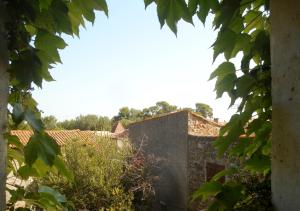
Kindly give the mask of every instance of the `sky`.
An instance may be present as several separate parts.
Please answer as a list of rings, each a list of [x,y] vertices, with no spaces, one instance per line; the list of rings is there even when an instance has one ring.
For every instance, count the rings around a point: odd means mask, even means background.
[[[86,25],[86,29],[82,28],[80,32],[80,38],[65,36],[68,47],[60,52],[62,64],[57,65],[50,72],[56,81],[43,83],[43,89],[36,89],[33,93],[34,98],[38,101],[39,107],[43,112],[43,116],[54,115],[58,120],[70,119],[80,115],[93,114],[111,117],[117,114],[119,109],[124,106],[140,109],[154,105],[157,101],[166,101],[173,105],[194,108],[197,102],[209,104],[214,109],[214,116],[227,121],[235,110],[227,110],[229,103],[229,99],[226,95],[221,99],[216,100],[216,95],[214,91],[214,81],[208,81],[209,76],[222,60],[222,58],[212,64],[213,51],[210,47],[215,40],[216,34],[212,29],[209,19],[205,27],[195,18],[195,26],[185,22],[179,22],[177,38],[166,26],[161,29],[157,17],[155,5],[151,5],[145,10],[143,0],[107,0],[109,8],[109,15],[108,19],[103,13],[97,13],[95,23]]]

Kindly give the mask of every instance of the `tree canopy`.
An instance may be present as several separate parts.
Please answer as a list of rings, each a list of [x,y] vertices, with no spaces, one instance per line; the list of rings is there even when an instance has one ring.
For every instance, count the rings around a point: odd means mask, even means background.
[[[112,119],[113,122],[117,121],[121,121],[124,126],[126,126],[131,123],[137,121],[143,120],[148,118],[155,117],[160,115],[182,110],[189,110],[198,113],[206,118],[207,117],[211,117],[213,116],[213,112],[212,108],[208,105],[203,103],[196,103],[196,107],[194,109],[192,108],[181,108],[175,105],[172,105],[165,101],[160,101],[155,103],[155,105],[146,108],[140,109],[142,110],[127,107],[123,107],[119,109],[119,111],[118,115],[114,116]]]

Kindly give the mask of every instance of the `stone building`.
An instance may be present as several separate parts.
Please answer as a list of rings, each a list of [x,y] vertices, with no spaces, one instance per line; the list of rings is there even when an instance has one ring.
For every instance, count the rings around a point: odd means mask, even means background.
[[[199,186],[207,180],[215,173],[224,168],[225,162],[217,160],[211,144],[218,134],[221,124],[208,120],[190,111],[183,110],[183,111],[176,112],[134,123],[129,126],[129,138],[133,144],[143,149],[146,154],[151,154],[160,160],[158,172],[152,172],[159,178],[154,185],[156,193],[155,201],[153,205],[153,210],[194,210],[201,207],[201,204],[191,204],[190,199],[191,193],[195,191]]]

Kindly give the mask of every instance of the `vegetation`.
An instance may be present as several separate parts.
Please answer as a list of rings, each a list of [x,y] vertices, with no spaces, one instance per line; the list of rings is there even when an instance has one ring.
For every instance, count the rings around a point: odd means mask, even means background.
[[[71,209],[70,205],[73,205],[73,209],[104,210],[131,210],[135,207],[142,207],[146,205],[148,208],[154,195],[152,184],[151,175],[143,176],[141,172],[149,172],[147,164],[147,159],[141,160],[142,155],[134,153],[129,145],[124,145],[121,149],[117,147],[115,140],[100,138],[96,142],[90,143],[83,143],[79,140],[75,140],[63,148],[64,159],[68,168],[74,173],[74,181],[72,182],[60,176],[60,173],[52,172],[42,179],[38,180],[39,185],[50,186],[64,194],[69,201],[69,209]],[[30,188],[34,188],[33,184]]]
[[[31,175],[42,176],[42,169],[55,168],[66,176],[71,177],[58,156],[61,155],[60,149],[53,139],[44,132],[44,127],[41,121],[37,104],[31,96],[32,84],[42,87],[43,80],[49,81],[53,80],[49,72],[55,63],[61,62],[58,50],[66,47],[66,42],[61,38],[63,34],[79,36],[79,28],[86,20],[94,23],[95,15],[94,10],[102,10],[107,16],[108,10],[105,0],[84,1],[42,0],[38,1],[26,0],[0,0],[0,9],[0,121],[0,210],[6,210],[5,192],[6,172],[13,172],[17,177],[26,178]],[[187,1],[181,0],[144,0],[147,7],[151,2],[157,5],[158,18],[162,26],[166,23],[177,34],[177,22],[182,19],[193,24],[193,16],[197,15],[204,24],[208,14],[212,14],[214,18],[213,23],[215,30],[218,30],[218,36],[212,46],[214,50],[213,61],[222,53],[226,61],[219,66],[211,75],[211,79],[216,78],[216,87],[217,97],[221,97],[226,92],[231,99],[231,106],[238,102],[238,111],[221,131],[220,136],[215,145],[220,156],[226,152],[230,158],[241,160],[243,169],[264,176],[270,175],[271,117],[271,78],[269,10],[269,0],[191,0]],[[221,184],[216,179],[200,188],[195,197],[211,196],[215,197],[211,204],[210,209],[231,210],[236,208],[238,201],[248,193],[244,191],[242,182],[231,181]],[[40,187],[38,192],[29,193],[21,187],[9,190],[12,195],[11,204],[22,199],[50,210],[62,206],[65,201],[50,188]],[[25,148],[21,146],[16,137],[6,135],[7,116],[13,120],[16,125],[25,120],[35,133]],[[240,53],[242,57],[239,69],[230,60]],[[226,194],[232,200],[226,201],[219,199]],[[235,174],[235,170],[229,169],[220,174],[230,173]],[[17,169],[14,163],[16,159],[22,168]],[[14,148],[7,148],[6,140]]]
[[[31,93],[33,84],[41,88],[43,81],[53,81],[49,71],[57,63],[61,63],[58,50],[66,48],[67,43],[62,39],[62,35],[79,36],[79,27],[84,25],[85,21],[94,22],[96,10],[103,11],[107,16],[108,10],[105,0],[86,1],[76,0],[72,1],[68,0],[42,0],[38,1],[30,0],[0,0],[0,120],[0,210],[6,210],[6,172],[11,173],[22,179],[26,179],[29,176],[42,176],[43,169],[55,168],[68,177],[66,169],[58,156],[61,154],[59,147],[55,141],[44,132],[44,127],[40,119],[40,113],[37,107],[37,103],[32,97]],[[32,204],[36,204],[48,210],[55,210],[63,204],[62,200],[58,197],[48,188],[40,188],[38,192],[30,193],[20,186],[16,186],[8,189],[12,196],[10,203],[24,200]],[[16,137],[9,136],[7,132],[8,119],[12,119],[15,124],[14,129],[19,124],[25,120],[34,132],[34,133],[27,145],[22,147]],[[15,162],[19,162],[17,166],[23,166],[20,169],[16,168]],[[13,148],[7,148],[7,146],[16,146]]]
[[[205,118],[209,118],[207,117],[212,118],[213,116],[213,111],[211,107],[209,105],[201,103],[196,103],[195,107],[196,106],[195,112],[202,114],[202,116],[204,116]]]
[[[108,117],[104,116],[99,116],[93,115],[89,114],[91,115],[84,115],[86,116],[81,115],[75,118],[76,119],[67,120],[60,122],[57,123],[57,128],[70,130],[73,129],[87,130],[100,131],[111,131],[112,124],[110,119]]]
[[[270,136],[272,126],[271,121],[272,108],[271,91],[271,70],[270,45],[269,0],[191,0],[187,1],[181,0],[168,0],[164,1],[156,0],[145,0],[146,7],[153,2],[157,5],[157,10],[158,18],[162,26],[166,23],[175,34],[177,33],[177,22],[182,19],[193,24],[193,16],[196,15],[204,25],[207,17],[211,13],[213,16],[213,28],[219,31],[216,40],[212,45],[214,51],[213,62],[221,53],[226,61],[219,65],[217,69],[212,72],[210,79],[216,78],[216,84],[215,88],[218,99],[226,92],[231,99],[230,106],[237,105],[237,113],[232,116],[230,120],[220,131],[220,136],[214,144],[217,151],[220,156],[227,154],[229,159],[235,160],[239,160],[241,164],[240,168],[255,175],[260,175],[268,180],[271,168],[270,163],[271,135]],[[222,184],[217,180],[226,174],[233,175],[239,174],[236,168],[231,168],[218,173],[213,180],[200,187],[194,195],[194,199],[201,197],[214,197],[214,200],[210,200],[209,210],[233,210],[238,208],[239,203],[242,198],[250,198],[254,197],[245,190],[245,185],[236,180],[228,180],[226,183]],[[240,67],[236,68],[230,60],[236,57],[237,55],[241,55]]]
[[[180,108],[174,105],[170,105],[168,102],[164,101],[159,101],[153,106],[140,110],[132,108],[124,107],[120,108],[118,115],[113,117],[111,121],[121,121],[123,125],[127,126],[130,123],[141,120],[173,112],[183,110],[189,110],[198,113],[203,116],[206,117],[210,117],[210,119],[213,115],[213,111],[212,109],[209,105],[202,103],[196,103],[196,107],[195,109],[189,108]]]
[[[120,108],[118,114],[111,119],[105,116],[99,116],[90,114],[88,115],[81,115],[75,118],[76,119],[65,120],[61,122],[57,120],[54,116],[46,116],[42,118],[43,124],[44,122],[45,129],[50,130],[64,129],[68,130],[77,129],[83,130],[102,131],[111,131],[112,126],[114,122],[119,121],[125,126],[133,122],[157,116],[162,114],[166,114],[172,112],[181,110],[183,109],[171,104],[165,101],[160,101],[155,104],[155,106],[151,106],[147,108],[140,110],[132,108],[124,107]],[[189,108],[183,108],[197,113],[207,118],[212,118],[213,114],[213,110],[209,105],[202,103],[196,103],[195,109]],[[23,122],[16,128],[19,129],[28,129],[31,127]]]

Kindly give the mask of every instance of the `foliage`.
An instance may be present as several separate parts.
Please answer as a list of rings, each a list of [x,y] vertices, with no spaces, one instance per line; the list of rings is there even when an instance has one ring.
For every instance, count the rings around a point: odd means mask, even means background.
[[[141,111],[133,108],[123,107],[119,109],[118,115],[117,115],[112,118],[112,122],[120,121],[126,128],[131,122],[138,121],[143,119]]]
[[[211,118],[213,117],[213,110],[209,105],[202,103],[196,103],[195,106],[196,107],[195,112],[200,113],[203,117],[208,118],[208,117]]]
[[[9,146],[8,151],[8,160],[12,160],[7,165],[7,170],[9,174],[7,182],[7,190],[11,196],[6,208],[14,211],[14,205],[18,202],[24,201],[28,207],[35,205],[48,210],[61,210],[67,208],[68,203],[64,196],[59,193],[55,190],[47,186],[37,186],[35,191],[25,190],[23,183],[29,179],[29,177],[35,178],[44,176],[46,172],[60,172],[63,177],[72,181],[72,174],[64,165],[60,157],[57,156],[53,158],[58,151],[54,151],[50,154],[42,153],[47,148],[53,148],[59,151],[59,149],[50,137],[45,134],[39,134],[32,137],[30,143],[35,145],[36,148],[40,148],[40,150],[28,149],[28,145],[24,147],[16,136],[7,136]],[[41,142],[38,141],[40,135],[44,135],[43,139],[47,139],[47,141]],[[33,153],[29,155],[26,153]]]
[[[1,44],[7,52],[9,67],[7,71],[9,74],[9,96],[8,101],[9,115],[15,124],[15,128],[21,123],[25,121],[32,129],[34,133],[27,145],[23,148],[21,147],[9,148],[8,157],[8,173],[14,173],[17,177],[40,176],[42,171],[46,168],[56,168],[63,174],[65,170],[64,165],[59,161],[60,149],[53,139],[44,132],[44,126],[40,119],[40,113],[37,107],[37,102],[32,98],[31,93],[33,89],[33,84],[41,88],[43,81],[53,81],[49,71],[57,63],[61,63],[59,55],[59,50],[64,49],[67,45],[62,38],[63,35],[79,36],[79,30],[80,26],[84,26],[86,20],[93,23],[95,18],[95,10],[102,11],[107,15],[108,11],[105,0],[84,1],[80,0],[41,0],[37,1],[31,0],[0,0],[1,16],[5,25],[4,40],[0,40]],[[10,202],[15,202],[23,199],[32,204],[38,204],[48,210],[55,209],[60,206],[59,201],[52,200],[53,203],[48,204],[43,198],[44,194],[54,196],[51,191],[34,193],[28,193],[21,187],[17,186],[9,190],[12,195]],[[17,138],[7,135],[9,142],[12,140],[17,144]],[[17,169],[14,165],[16,158],[19,166],[23,171]]]
[[[188,22],[192,23],[192,17],[196,14],[204,25],[209,14],[213,14],[213,28],[219,31],[216,40],[212,46],[214,51],[213,60],[222,54],[226,61],[220,64],[217,69],[212,72],[210,79],[216,79],[215,89],[218,99],[226,92],[231,99],[230,106],[237,105],[237,113],[232,116],[230,120],[220,131],[220,136],[214,144],[217,151],[220,156],[226,152],[229,159],[241,160],[241,168],[255,174],[266,175],[270,173],[271,121],[271,74],[270,47],[269,0],[191,0],[187,1],[181,0],[145,0],[146,6],[154,2],[157,6],[157,11],[159,20],[162,26],[166,23],[174,33],[177,33],[177,22],[182,19]],[[199,189],[207,189],[207,191],[200,191],[194,197],[201,197],[222,195],[227,197],[230,203],[224,208],[218,197],[216,203],[210,205],[210,209],[215,210],[232,210],[236,205],[240,199],[240,193],[245,189],[244,185],[238,182],[230,181],[227,183],[218,185],[214,182],[205,185]],[[230,60],[238,56],[236,55],[241,55],[240,68],[236,68]]]
[[[140,207],[143,203],[147,204],[153,196],[152,180],[146,165],[146,160],[140,160],[141,156],[133,152],[129,144],[120,149],[116,144],[115,140],[103,138],[99,138],[96,142],[87,143],[83,143],[79,140],[72,142],[63,149],[64,158],[69,169],[74,172],[74,184],[63,178],[57,173],[51,173],[37,182],[40,184],[50,186],[58,190],[62,193],[66,195],[69,200],[73,203],[76,210],[80,209],[97,210],[132,210],[133,207]],[[140,173],[143,172],[148,172],[147,177]]]
[[[53,130],[58,129],[58,121],[55,116],[51,115],[50,116],[46,116],[42,118],[42,121],[44,125],[45,129],[49,130]]]
[[[152,155],[144,153],[140,146],[139,150],[133,150],[131,156],[127,157],[125,165],[125,170],[124,174],[122,178],[122,182],[125,189],[129,192],[133,193],[133,204],[134,210],[152,210],[152,205],[155,195],[155,191],[153,185],[156,180],[158,180],[157,176],[154,175],[154,172],[157,172],[159,168],[159,159]]]
[[[85,130],[102,131],[111,131],[112,124],[110,119],[108,117],[104,116],[98,116],[90,114],[91,115],[81,115],[75,118],[76,119],[66,120],[62,122],[58,122],[57,124],[59,128],[64,129],[70,130],[75,129]]]
[[[165,101],[159,101],[153,106],[148,107],[141,110],[136,109],[127,107],[123,107],[119,109],[119,111],[118,115],[114,116],[112,119],[113,122],[117,121],[121,121],[121,123],[125,126],[133,122],[143,120],[149,118],[155,117],[160,115],[169,113],[182,110],[188,110],[199,113],[205,117],[212,117],[213,114],[210,106],[206,104],[202,103],[196,103],[196,107],[195,109],[189,108],[180,108],[176,105],[172,105]]]

